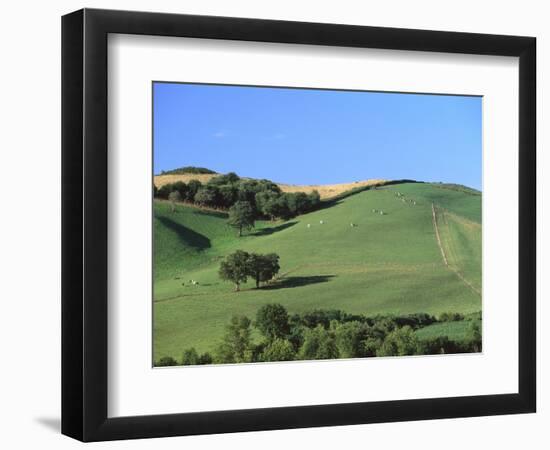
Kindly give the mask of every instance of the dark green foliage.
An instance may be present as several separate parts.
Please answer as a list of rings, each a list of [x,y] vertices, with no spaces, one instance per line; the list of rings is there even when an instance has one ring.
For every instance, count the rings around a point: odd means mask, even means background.
[[[229,172],[229,173],[211,178],[208,182],[209,185],[214,185],[218,186],[227,185],[231,185],[237,183],[240,179],[240,178],[237,174],[233,172]]]
[[[305,313],[301,316],[300,321],[301,324],[309,328],[314,328],[319,325],[327,329],[332,321],[338,321],[340,322],[345,320],[346,314],[339,310],[313,310],[313,311]]]
[[[421,348],[420,343],[413,330],[409,325],[401,328],[397,328],[389,333],[384,340],[381,346],[376,353],[377,356],[399,356],[419,354]]]
[[[191,166],[185,166],[187,167],[183,167],[170,170],[166,171],[161,171],[161,175],[172,174],[216,174],[216,172],[206,168]]]
[[[243,229],[249,229],[254,227],[255,218],[255,214],[253,209],[248,201],[238,201],[231,207],[229,211],[228,224],[234,228],[238,229],[238,233],[239,237],[242,236]]]
[[[222,279],[234,282],[236,291],[239,290],[240,283],[246,282],[248,275],[255,280],[257,289],[261,282],[266,282],[272,279],[278,272],[280,268],[279,263],[279,256],[274,253],[264,255],[246,252],[238,249],[237,251],[227,256],[220,266],[219,275]]]
[[[174,191],[179,193],[183,200],[186,196],[188,188],[186,184],[182,181],[178,181],[170,184],[172,192],[174,192]]]
[[[182,361],[182,365],[195,365],[199,364],[199,356],[195,348],[193,347],[188,349],[183,352]]]
[[[237,198],[237,189],[235,185],[223,185],[218,187],[218,192],[217,197],[219,206],[226,209],[232,206],[236,202]]]
[[[348,314],[338,310],[317,310],[300,315],[295,313],[290,318],[287,311],[281,304],[266,304],[258,310],[254,325],[263,337],[262,341],[256,344],[252,342],[251,321],[245,316],[234,316],[226,328],[226,334],[216,349],[214,358],[207,353],[199,355],[194,348],[185,350],[182,359],[182,365],[274,361],[308,360],[386,356],[425,355],[481,352],[481,329],[477,316],[467,320],[469,328],[467,337],[463,340],[452,340],[445,336],[418,339],[414,330],[427,326],[436,321],[432,316],[422,313],[405,316],[378,316],[370,317]],[[164,357],[156,365],[177,365],[177,361],[169,357]]]
[[[324,359],[334,359],[339,357],[339,355],[334,334],[331,330],[327,330],[320,325],[312,329],[307,329],[304,334],[304,341],[298,355],[299,359],[307,360]]]
[[[472,352],[481,352],[482,348],[482,340],[480,323],[477,321],[471,321],[468,331],[466,342],[467,346],[469,347]]]
[[[279,304],[268,304],[261,307],[257,312],[255,325],[268,341],[272,341],[278,338],[284,338],[290,333],[289,317],[285,308]]]
[[[199,355],[198,363],[199,365],[203,365],[212,364],[213,362],[213,357],[207,352],[206,352]]]
[[[168,356],[166,356],[159,359],[155,366],[162,367],[170,366],[174,366],[178,365],[177,361],[173,358]]]
[[[194,201],[195,196],[198,191],[202,186],[202,183],[198,180],[191,179],[187,184],[186,200],[192,202]]]
[[[163,199],[167,199],[172,191],[176,191],[180,193],[182,200],[195,203],[199,205],[225,209],[229,209],[239,202],[247,202],[252,210],[253,218],[267,217],[273,220],[277,218],[287,219],[316,209],[321,203],[319,194],[316,190],[308,194],[302,192],[292,193],[282,193],[278,185],[269,180],[243,179],[233,172],[213,177],[204,186],[199,180],[190,180],[187,184],[181,181],[166,184],[158,189],[154,186],[154,196]],[[193,171],[200,168],[183,168],[163,173],[211,173],[207,172]]]
[[[458,313],[454,313],[444,312],[446,313],[441,313],[438,318],[440,322],[445,322],[460,321],[464,320],[464,316],[462,314]]]
[[[263,351],[260,356],[261,361],[290,361],[295,359],[296,354],[292,343],[287,340],[278,338],[268,344]]]
[[[221,262],[219,270],[219,275],[223,280],[232,281],[235,285],[235,291],[240,291],[240,284],[247,281],[247,279],[249,268],[249,259],[250,255],[246,252],[239,250],[227,256],[224,261]]]
[[[222,341],[216,350],[216,354],[214,360],[219,363],[234,363],[251,362],[253,353],[251,342],[251,321],[245,316],[233,316],[229,324],[226,328],[226,333]]]
[[[167,184],[162,186],[156,191],[156,196],[159,198],[163,199],[167,199],[169,195],[172,191],[172,186],[171,184]]]
[[[276,192],[269,190],[261,191],[255,194],[255,198],[256,208],[262,215],[267,217],[273,220],[278,216],[275,206],[280,194]]]
[[[194,196],[194,202],[200,205],[205,206],[215,206],[217,202],[217,189],[213,187],[209,186],[203,186],[199,188]]]
[[[193,197],[195,192],[191,190],[190,185],[196,186],[193,182],[200,184],[200,182],[196,180],[190,180],[189,184],[179,181],[172,183],[168,183],[164,185],[159,188],[154,190],[155,197],[163,199],[168,199],[169,195],[173,192],[178,192],[181,197],[181,200],[193,201]]]
[[[365,356],[364,344],[362,343],[368,338],[369,332],[369,325],[355,321],[338,324],[339,323],[335,322],[333,323],[337,324],[333,326],[336,343],[340,358],[349,358]]]
[[[416,329],[427,326],[435,322],[436,322],[436,318],[428,314],[424,313],[419,313],[415,314],[411,314],[406,316],[399,316],[394,319],[397,326],[402,327],[407,325],[414,329]]]
[[[261,282],[266,282],[272,279],[280,270],[279,260],[279,256],[274,253],[263,255],[253,253],[249,255],[248,268],[248,275],[252,277],[255,281],[257,289],[259,287]]]

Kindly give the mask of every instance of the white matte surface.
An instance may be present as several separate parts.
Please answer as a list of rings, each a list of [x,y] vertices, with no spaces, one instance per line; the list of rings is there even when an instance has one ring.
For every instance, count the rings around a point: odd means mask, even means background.
[[[109,416],[116,416],[382,400],[517,392],[517,83],[517,59],[509,58],[303,46],[127,36],[109,36],[109,236],[110,240],[109,323]],[[476,355],[360,359],[340,361],[236,365],[151,369],[151,263],[151,80],[334,88],[483,95],[484,148],[483,203],[483,275],[484,353]]]

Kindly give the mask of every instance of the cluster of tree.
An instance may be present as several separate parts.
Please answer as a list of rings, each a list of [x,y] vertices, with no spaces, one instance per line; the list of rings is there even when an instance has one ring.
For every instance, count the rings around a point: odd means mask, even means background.
[[[302,314],[289,315],[285,308],[278,304],[266,304],[259,309],[254,322],[245,316],[234,316],[226,328],[225,336],[217,346],[213,355],[199,356],[193,348],[186,350],[182,359],[182,364],[208,364],[208,359],[217,364],[226,363],[304,360],[386,356],[468,353],[481,351],[481,334],[479,320],[470,320],[466,339],[459,341],[450,340],[447,336],[419,340],[415,331],[432,323],[439,322],[436,318],[427,314],[418,314],[403,316],[378,316],[370,317],[350,314],[337,310],[318,310]],[[263,336],[260,343],[254,343],[252,337],[254,328]]]
[[[160,175],[175,174],[216,174],[216,172],[206,168],[193,166],[187,166],[179,168],[178,168],[166,171],[162,170]]]
[[[254,218],[287,219],[314,210],[320,203],[320,195],[316,190],[308,194],[303,192],[283,193],[277,184],[267,180],[244,179],[232,172],[227,174],[214,177],[204,184],[197,180],[190,180],[187,184],[181,181],[166,184],[158,188],[154,187],[154,196],[163,199],[169,199],[172,193],[177,192],[174,196],[174,201],[184,201],[194,203],[201,206],[206,206],[226,210],[234,206],[238,203],[242,205],[246,203],[251,210]]]
[[[464,315],[457,313],[444,312],[439,315],[438,318],[440,322],[449,322],[460,321],[464,320]]]
[[[228,256],[220,263],[219,274],[220,278],[224,280],[231,281],[235,286],[235,291],[240,291],[240,283],[246,283],[249,276],[255,281],[257,289],[261,282],[267,282],[273,278],[280,270],[279,261],[279,257],[276,253],[262,254],[250,253],[240,250],[238,250]]]

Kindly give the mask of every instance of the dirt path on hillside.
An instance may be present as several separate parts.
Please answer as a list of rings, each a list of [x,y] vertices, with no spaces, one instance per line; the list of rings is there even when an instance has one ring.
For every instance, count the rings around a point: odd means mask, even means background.
[[[443,262],[446,268],[452,272],[467,286],[475,293],[481,297],[481,292],[468,281],[460,272],[449,265],[447,257],[444,249],[442,245],[438,227],[434,204],[432,202],[432,221],[434,229],[436,236],[436,241],[442,256]]]

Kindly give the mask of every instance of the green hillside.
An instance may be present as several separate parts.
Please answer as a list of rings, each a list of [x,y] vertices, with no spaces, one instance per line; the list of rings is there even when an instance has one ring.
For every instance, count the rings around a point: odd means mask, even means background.
[[[292,314],[318,309],[336,309],[364,315],[456,312],[470,314],[481,310],[481,194],[425,183],[406,183],[365,191],[341,200],[329,207],[282,222],[257,222],[255,230],[240,239],[225,223],[226,214],[179,205],[173,214],[167,202],[155,201],[154,208],[154,281],[154,357],[171,356],[179,358],[184,348],[194,347],[199,351],[211,351],[224,333],[224,327],[233,314],[244,314],[253,319],[258,308],[268,303],[280,303]],[[236,294],[231,284],[220,280],[217,273],[221,258],[238,249],[261,253],[275,252],[280,255],[281,281],[257,290],[250,281]],[[433,203],[441,242],[448,261],[445,266],[436,238],[432,216]],[[188,280],[197,280],[199,285],[192,286]]]

